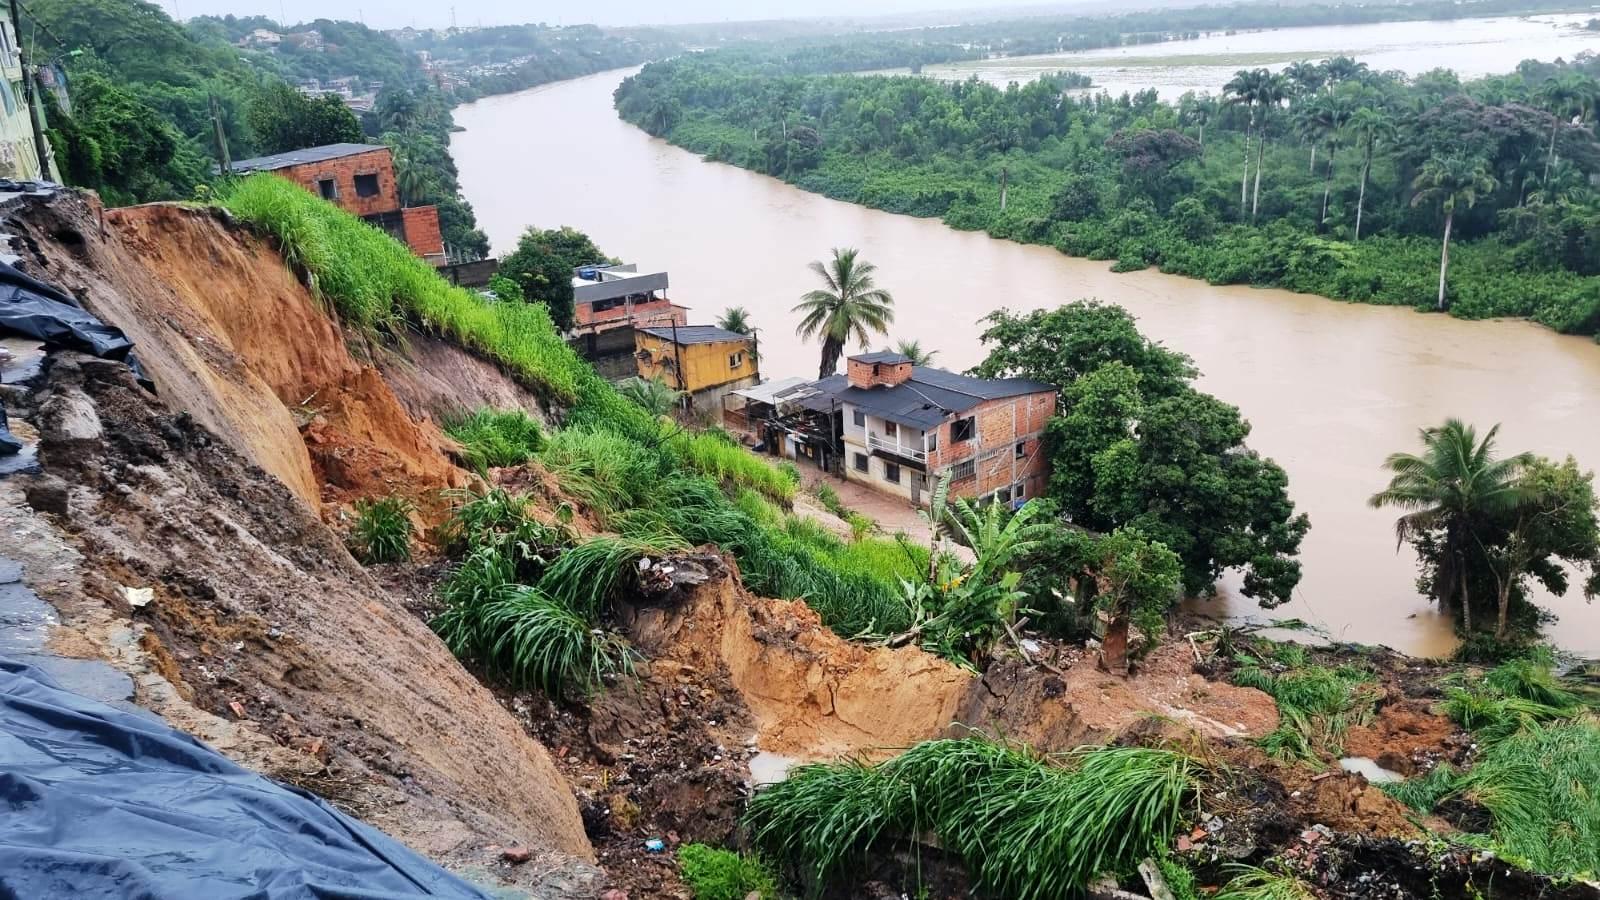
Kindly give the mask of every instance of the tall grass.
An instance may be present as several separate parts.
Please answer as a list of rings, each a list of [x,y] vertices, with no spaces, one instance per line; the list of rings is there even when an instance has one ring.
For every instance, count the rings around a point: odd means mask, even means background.
[[[374,500],[367,498],[358,499],[354,505],[357,518],[351,536],[358,552],[364,561],[370,563],[387,563],[408,560],[411,554],[410,539],[413,530],[410,515],[415,509],[408,500],[395,496]]]
[[[1303,647],[1274,654],[1301,666],[1277,673],[1252,658],[1246,658],[1246,664],[1234,671],[1231,680],[1236,684],[1261,690],[1273,697],[1279,707],[1280,723],[1277,729],[1260,739],[1259,744],[1266,752],[1279,758],[1319,764],[1318,752],[1338,753],[1343,734],[1349,727],[1370,721],[1380,692],[1369,673],[1347,666],[1332,669],[1308,664]]]
[[[646,556],[660,556],[689,549],[687,545],[668,536],[658,534],[647,540],[625,537],[598,537],[585,542],[563,553],[545,572],[538,586],[558,603],[591,619],[597,618],[613,595],[625,571],[635,562]]]
[[[1251,866],[1241,865],[1232,868],[1233,876],[1214,896],[1215,900],[1316,900],[1317,894],[1304,882],[1292,875]]]
[[[912,839],[931,831],[943,846],[960,857],[985,894],[1025,900],[1071,895],[1102,873],[1126,873],[1169,840],[1195,790],[1194,764],[1180,753],[1142,748],[1088,748],[1051,758],[978,737],[925,742],[882,764],[868,765],[857,761],[803,767],[751,800],[746,819],[754,842],[822,879],[835,877],[886,841]]]
[[[470,413],[444,421],[444,430],[461,445],[463,458],[475,469],[483,470],[493,467],[505,467],[525,464],[541,447],[544,439],[540,426],[522,410],[499,411],[489,408],[481,408]]]
[[[679,848],[678,859],[680,876],[692,891],[695,900],[745,900],[753,896],[758,900],[777,900],[781,896],[776,875],[758,859],[734,852],[692,842]]]
[[[482,614],[484,628],[496,636],[490,657],[491,667],[508,678],[513,684],[535,686],[554,696],[569,685],[587,689],[599,685],[605,675],[631,672],[631,650],[623,640],[592,626],[583,616],[538,590],[519,586],[517,590],[504,593],[488,604]]]
[[[1494,818],[1493,836],[1502,854],[1543,873],[1591,878],[1600,875],[1600,726],[1590,717],[1545,725],[1533,725],[1490,745],[1473,768],[1461,779],[1464,794],[1487,808]]]

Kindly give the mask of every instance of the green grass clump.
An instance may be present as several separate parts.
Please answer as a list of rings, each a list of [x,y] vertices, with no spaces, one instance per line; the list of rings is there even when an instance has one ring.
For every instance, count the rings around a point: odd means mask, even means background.
[[[1242,657],[1245,664],[1234,671],[1231,681],[1236,684],[1261,690],[1273,697],[1279,708],[1280,726],[1257,742],[1264,751],[1278,758],[1319,764],[1318,752],[1337,753],[1343,733],[1350,727],[1370,721],[1379,691],[1370,674],[1346,665],[1335,669],[1306,664],[1308,657],[1303,648],[1285,644],[1273,649],[1273,656],[1301,666],[1277,673],[1250,657]]]
[[[697,843],[683,845],[678,851],[679,875],[692,891],[695,900],[743,900],[753,893],[763,900],[776,900],[780,896],[777,876],[759,860],[746,855]]]
[[[1445,798],[1457,792],[1461,781],[1460,773],[1448,764],[1440,764],[1424,775],[1378,785],[1379,789],[1411,808],[1424,812],[1430,812]]]
[[[885,841],[913,838],[931,830],[942,846],[960,857],[985,894],[1025,899],[1068,896],[1102,873],[1126,873],[1166,844],[1183,817],[1185,804],[1195,791],[1194,763],[1179,753],[1141,748],[1087,748],[1058,756],[1041,756],[1019,747],[973,737],[925,742],[888,761],[873,766],[857,762],[802,767],[752,800],[745,820],[757,844],[824,879],[837,876]]]
[[[539,583],[539,588],[565,607],[582,613],[591,619],[597,618],[614,591],[624,571],[643,557],[664,555],[689,549],[688,545],[669,536],[657,534],[649,540],[624,537],[598,537],[585,542],[563,553],[545,572]]]
[[[1494,819],[1493,836],[1502,854],[1542,873],[1592,878],[1600,872],[1600,724],[1586,717],[1558,723],[1528,726],[1510,736],[1489,745],[1473,768],[1462,777],[1461,788],[1465,795],[1488,809]]]
[[[488,408],[481,408],[471,413],[445,422],[444,430],[461,445],[463,459],[476,470],[523,465],[538,452],[543,443],[543,434],[537,422],[520,410],[499,411]]]
[[[413,528],[409,515],[415,510],[410,502],[401,497],[392,496],[375,500],[364,498],[357,500],[354,506],[357,517],[352,533],[352,539],[361,558],[367,563],[388,563],[409,560],[411,553],[410,540]]]
[[[586,690],[599,685],[605,675],[631,672],[632,652],[623,640],[592,626],[589,620],[536,589],[519,586],[514,590],[501,592],[482,609],[483,629],[496,636],[489,657],[490,668],[506,677],[512,684],[538,687],[552,696],[571,686]]]
[[[1214,896],[1214,900],[1316,900],[1317,896],[1306,883],[1290,874],[1249,866],[1242,865],[1232,868],[1235,873],[1228,883]]]

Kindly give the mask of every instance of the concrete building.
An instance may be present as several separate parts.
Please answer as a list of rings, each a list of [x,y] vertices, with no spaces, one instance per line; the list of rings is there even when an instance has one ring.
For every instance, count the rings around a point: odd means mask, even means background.
[[[639,377],[658,380],[688,394],[693,410],[721,417],[725,398],[730,392],[757,384],[760,379],[753,337],[713,326],[679,326],[675,327],[642,327],[634,330]]]
[[[343,143],[310,148],[233,162],[231,170],[236,173],[270,172],[293,181],[325,199],[383,229],[406,244],[420,257],[437,266],[447,262],[436,208],[432,206],[401,207],[391,151],[386,146]]]
[[[835,375],[789,392],[781,401],[799,410],[789,425],[785,455],[813,460],[871,488],[905,498],[918,506],[927,502],[933,486],[947,473],[951,476],[950,496],[1017,504],[1043,493],[1050,470],[1041,449],[1042,434],[1056,407],[1057,389],[1051,385],[1024,379],[981,379],[914,364],[906,357],[889,351],[849,357],[845,375]]]
[[[16,32],[7,12],[0,5],[0,82],[0,144],[0,178],[23,181],[60,180],[46,142],[46,159],[41,161],[23,85],[24,73]]]

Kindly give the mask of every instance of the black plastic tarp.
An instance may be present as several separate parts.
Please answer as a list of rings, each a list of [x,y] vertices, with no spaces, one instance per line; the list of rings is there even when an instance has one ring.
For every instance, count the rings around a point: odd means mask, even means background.
[[[368,900],[375,898],[437,898],[486,900],[488,896],[380,833],[308,794],[245,770],[194,739],[162,724],[62,690],[36,669],[0,657],[0,898],[22,900]]]
[[[105,323],[78,305],[74,298],[53,286],[29,276],[0,260],[0,332],[12,332],[41,341],[49,346],[80,351],[104,358],[125,361],[143,386],[154,388],[132,352],[134,344],[120,329]]]

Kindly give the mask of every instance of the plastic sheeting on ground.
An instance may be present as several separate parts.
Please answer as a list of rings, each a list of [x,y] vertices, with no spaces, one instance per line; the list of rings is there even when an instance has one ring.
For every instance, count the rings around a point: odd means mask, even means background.
[[[50,346],[81,351],[103,358],[126,361],[142,384],[152,387],[131,351],[134,345],[120,329],[105,323],[79,306],[71,296],[50,285],[28,276],[7,263],[0,262],[0,330],[13,332],[41,341]]]
[[[370,827],[344,815],[317,798],[244,769],[190,737],[167,726],[62,690],[36,669],[0,657],[0,839],[0,898],[92,900],[371,900],[378,898],[435,898],[486,900],[488,896]]]

